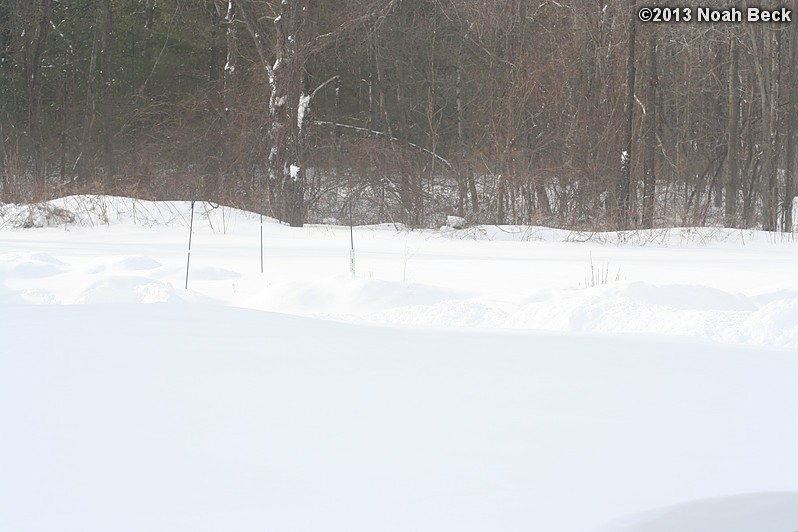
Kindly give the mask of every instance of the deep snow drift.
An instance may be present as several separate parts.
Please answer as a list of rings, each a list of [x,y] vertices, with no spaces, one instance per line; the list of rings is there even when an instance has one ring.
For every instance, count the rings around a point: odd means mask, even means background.
[[[357,276],[349,276],[349,228],[321,226],[293,229],[265,220],[263,275],[260,270],[258,217],[197,203],[188,291],[184,290],[189,207],[186,203],[151,203],[118,198],[78,197],[55,201],[46,209],[0,206],[0,427],[0,528],[11,530],[154,530],[163,532],[213,530],[465,530],[798,532],[798,244],[788,235],[705,229],[602,235],[519,227],[407,232],[390,225],[354,229]]]

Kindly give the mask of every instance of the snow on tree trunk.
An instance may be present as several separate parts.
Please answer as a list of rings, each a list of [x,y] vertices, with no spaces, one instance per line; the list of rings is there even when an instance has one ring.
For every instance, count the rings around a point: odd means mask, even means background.
[[[269,42],[265,32],[261,30],[251,0],[236,0],[242,16],[255,41],[258,52],[268,77],[271,90],[269,102],[269,126],[268,130],[269,152],[267,163],[268,191],[273,211],[276,217],[292,226],[303,226],[306,215],[305,211],[302,157],[303,151],[302,127],[311,99],[304,92],[303,66],[307,58],[307,44],[313,36],[313,25],[315,17],[315,2],[308,0],[281,1],[278,8],[278,14],[274,19],[274,38]]]
[[[262,0],[232,0],[237,6],[248,30],[254,39],[257,51],[270,84],[268,140],[269,152],[267,162],[268,190],[273,212],[281,220],[293,226],[302,226],[306,217],[306,207],[304,199],[304,168],[302,162],[309,108],[315,94],[328,83],[339,78],[334,76],[311,91],[306,89],[304,70],[307,60],[334,42],[336,37],[356,26],[379,16],[384,17],[398,4],[400,0],[386,0],[384,5],[378,3],[373,10],[348,20],[332,31],[321,35],[315,33],[320,1],[314,0],[285,0],[266,2]],[[267,32],[262,30],[260,20],[272,20],[274,28]],[[259,16],[259,9],[264,7],[273,15]]]
[[[302,122],[309,100],[304,100],[302,72],[303,59],[298,52],[299,43],[304,40],[309,15],[310,2],[306,0],[297,0],[290,2],[281,2],[280,13],[274,22],[276,31],[274,50],[275,60],[270,80],[272,91],[269,104],[271,123],[269,138],[271,146],[268,163],[268,173],[271,194],[277,217],[293,226],[302,226],[305,220],[304,189],[302,180],[301,147]]]

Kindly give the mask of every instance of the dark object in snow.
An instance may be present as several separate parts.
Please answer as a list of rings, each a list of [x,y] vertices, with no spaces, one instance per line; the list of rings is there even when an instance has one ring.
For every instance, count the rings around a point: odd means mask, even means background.
[[[462,229],[466,228],[467,224],[465,218],[457,216],[453,216],[449,215],[451,216],[447,216],[447,226],[456,229]]]

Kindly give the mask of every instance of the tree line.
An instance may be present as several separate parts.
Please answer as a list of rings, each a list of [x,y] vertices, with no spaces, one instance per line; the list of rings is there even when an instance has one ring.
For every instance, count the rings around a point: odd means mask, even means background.
[[[540,224],[581,229],[626,229],[681,225],[719,225],[791,231],[795,192],[796,23],[641,23],[633,0],[0,0],[0,201],[32,201],[74,193],[112,193],[152,199],[202,199],[262,212],[295,226],[349,215],[350,208],[359,222],[397,221],[413,226],[438,226],[451,214],[475,223]]]

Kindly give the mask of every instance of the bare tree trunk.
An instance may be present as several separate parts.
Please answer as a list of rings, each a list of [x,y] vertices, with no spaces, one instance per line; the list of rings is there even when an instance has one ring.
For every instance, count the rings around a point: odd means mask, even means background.
[[[459,46],[458,51],[456,69],[456,102],[457,118],[458,160],[457,182],[458,180],[458,203],[457,205],[458,215],[462,217],[465,215],[465,207],[468,192],[467,183],[469,178],[470,170],[466,167],[465,171],[463,170],[465,155],[464,114],[463,98],[462,94],[463,90],[463,64],[464,46],[471,28],[470,25],[464,34]],[[476,198],[471,198],[473,199],[476,204]]]
[[[376,35],[369,36],[369,73],[368,96],[369,107],[368,120],[368,129],[375,130],[380,130],[378,119],[378,103],[377,98],[379,74],[377,54],[378,54],[376,39]]]
[[[649,27],[650,32],[648,37],[648,57],[649,79],[646,98],[645,135],[644,180],[643,207],[643,217],[642,222],[644,228],[652,228],[654,220],[656,176],[655,170],[656,160],[655,153],[657,134],[656,134],[658,70],[657,65],[657,41],[656,26],[653,25]]]
[[[273,20],[276,33],[272,47],[274,61],[272,65],[265,31],[261,29],[249,0],[235,0],[240,12],[252,36],[271,85],[271,93],[269,103],[269,155],[267,161],[267,170],[272,207],[277,218],[293,226],[303,226],[306,215],[304,201],[303,173],[300,159],[302,143],[300,139],[305,112],[311,98],[304,94],[302,72],[305,58],[299,52],[300,45],[306,42],[315,17],[316,3],[311,0],[301,0],[280,3],[278,16]]]
[[[214,2],[207,6],[210,20],[210,39],[208,69],[208,80],[212,82],[220,78],[218,67],[220,58],[220,28],[222,24],[222,17],[219,5]]]
[[[506,223],[506,207],[507,185],[505,175],[500,174],[496,180],[497,194],[497,210],[496,225],[502,225]]]
[[[770,36],[771,51],[769,55],[770,61],[770,105],[768,119],[767,144],[769,167],[763,185],[766,192],[764,196],[767,200],[763,206],[764,216],[763,229],[773,231],[777,230],[778,193],[777,180],[779,152],[778,132],[780,87],[781,30],[774,30]]]
[[[15,91],[12,81],[13,71],[11,58],[13,41],[11,35],[15,17],[14,12],[18,7],[10,2],[4,5],[0,5],[0,203],[6,200],[10,200],[10,175],[8,156],[8,150],[13,141],[3,125],[8,117],[9,125],[13,127],[13,122],[7,113],[7,109],[13,104]]]
[[[620,175],[617,193],[617,222],[620,229],[627,229],[631,224],[631,206],[632,200],[631,196],[632,180],[631,172],[635,83],[636,72],[635,65],[636,17],[635,10],[637,0],[629,0],[628,44],[627,53],[625,113],[624,140],[624,147],[621,154]]]
[[[746,136],[746,141],[745,143],[747,154],[745,161],[745,167],[741,170],[740,176],[748,176],[747,182],[740,181],[740,185],[743,191],[743,211],[742,215],[743,227],[748,228],[752,227],[754,223],[754,208],[756,201],[756,191],[758,166],[762,162],[757,160],[756,135],[753,125],[748,125],[745,130]],[[746,116],[749,124],[754,113],[755,104],[752,97],[748,102]]]
[[[798,33],[794,23],[789,30],[789,42],[787,66],[787,78],[785,82],[788,93],[785,122],[786,122],[785,142],[786,146],[785,179],[785,192],[782,213],[783,231],[790,233],[793,229],[793,204],[795,196],[795,149],[796,105],[796,91],[794,84],[796,80],[795,71],[796,67],[795,62],[798,43]]]
[[[760,94],[761,124],[760,142],[761,146],[761,159],[759,188],[762,201],[762,229],[768,231],[776,230],[776,210],[777,200],[775,187],[777,168],[777,129],[778,117],[779,83],[779,60],[780,32],[768,27],[761,27],[762,37],[761,49],[757,44],[757,40],[752,29],[752,43],[754,47],[754,57]]]
[[[236,3],[232,0],[228,0],[227,11],[225,16],[226,32],[226,44],[227,50],[224,71],[224,105],[225,103],[224,115],[227,119],[229,124],[229,116],[233,109],[235,101],[235,86],[236,62],[238,53],[237,36],[235,24],[236,22]]]
[[[233,111],[235,106],[236,84],[236,64],[238,53],[238,44],[236,28],[236,5],[234,0],[227,0],[225,19],[226,33],[226,60],[223,72],[224,85],[223,90],[223,97],[224,111],[222,115],[222,129],[224,137],[221,143],[221,160],[222,164],[219,170],[219,175],[215,180],[213,193],[218,196],[225,188],[226,174],[231,172],[230,161],[230,142],[228,129],[232,122]]]
[[[302,144],[301,140],[303,120],[309,101],[303,91],[303,60],[298,53],[299,42],[304,42],[306,33],[315,13],[316,3],[311,0],[302,0],[291,2],[281,2],[281,13],[275,21],[276,30],[275,65],[273,69],[273,89],[270,107],[272,121],[269,138],[271,142],[268,174],[273,185],[280,187],[278,210],[281,219],[295,227],[301,227],[305,221],[303,170],[301,159]]]
[[[395,110],[396,122],[393,134],[404,144],[411,143],[409,114],[411,110],[409,84],[407,80],[409,67],[401,56],[397,55],[393,60],[393,66],[396,77],[399,81],[394,88],[395,100]],[[414,227],[420,226],[422,222],[423,210],[423,189],[414,172],[409,172],[404,168],[400,170],[399,183],[399,195],[404,209],[407,215],[407,223]]]
[[[737,196],[739,177],[739,155],[738,148],[740,141],[739,124],[740,102],[740,94],[738,69],[739,55],[737,43],[738,38],[737,33],[733,30],[734,26],[730,26],[728,30],[729,36],[729,73],[728,88],[727,153],[724,166],[725,202],[725,226],[730,227],[737,227],[736,217],[737,211]]]
[[[32,35],[24,40],[25,52],[25,74],[28,102],[28,125],[33,147],[33,176],[34,186],[42,184],[45,176],[45,167],[43,131],[41,65],[46,40],[50,24],[50,8],[51,0],[34,0]]]
[[[104,170],[106,185],[114,175],[113,146],[113,86],[112,63],[112,11],[111,0],[97,0],[97,19],[101,42],[101,69],[102,87],[101,91],[102,125],[102,130],[101,134]]]
[[[100,40],[100,27],[97,23],[93,36],[86,81],[85,118],[83,126],[83,134],[81,150],[77,163],[77,169],[79,177],[84,178],[93,177],[89,164],[90,160],[88,153],[93,145],[93,134],[97,112],[97,102],[95,89],[99,42]]]
[[[5,133],[3,125],[3,117],[0,115],[0,203],[1,203],[8,198],[8,191],[9,183],[8,174],[6,168],[6,152]]]

